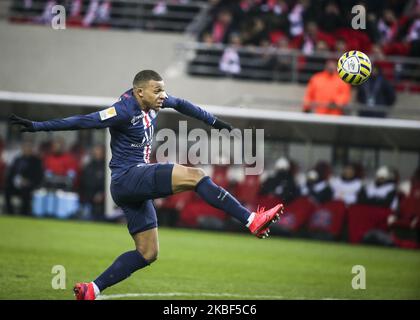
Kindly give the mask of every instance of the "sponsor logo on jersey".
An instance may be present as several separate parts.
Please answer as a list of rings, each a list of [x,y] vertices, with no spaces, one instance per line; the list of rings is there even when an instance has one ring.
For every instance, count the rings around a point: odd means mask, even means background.
[[[140,122],[143,117],[143,114],[137,116],[133,116],[132,120],[131,121],[132,125],[134,126]]]
[[[101,121],[103,121],[111,118],[117,116],[117,113],[115,107],[112,107],[108,108],[99,112],[100,117]]]
[[[143,146],[149,145],[151,141],[145,137],[144,136],[141,143],[133,143],[132,142],[131,147],[140,148],[145,147]]]

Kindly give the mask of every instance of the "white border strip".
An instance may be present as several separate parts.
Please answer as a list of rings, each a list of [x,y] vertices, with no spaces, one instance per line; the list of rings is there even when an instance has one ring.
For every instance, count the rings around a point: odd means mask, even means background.
[[[230,298],[239,299],[272,300],[282,300],[287,299],[300,300],[304,300],[309,299],[304,297],[296,298],[292,298],[283,296],[273,295],[249,295],[245,294],[225,293],[199,293],[177,292],[168,292],[166,293],[131,293],[123,294],[103,295],[99,295],[95,300],[108,300],[128,298],[148,298],[152,297],[161,298],[186,297],[202,298],[204,297],[229,299]],[[335,298],[321,298],[321,300],[338,300]]]
[[[286,299],[282,296],[270,295],[249,295],[230,293],[199,293],[177,292],[169,292],[167,293],[131,293],[123,294],[103,295],[99,295],[96,300],[106,300],[126,298],[157,297],[169,297],[167,298],[176,297],[202,297],[225,298],[233,298],[264,299]]]
[[[366,118],[351,116],[334,116],[281,111],[273,110],[250,108],[230,107],[226,106],[204,105],[203,108],[207,111],[216,115],[238,118],[285,121],[292,122],[308,123],[312,124],[316,123],[321,124],[338,125],[357,126],[381,128],[408,129],[420,130],[420,121],[414,120],[392,119],[370,118]],[[6,101],[30,103],[51,104],[94,107],[99,108],[103,108],[111,106],[118,99],[107,97],[83,96],[29,93],[5,91],[0,91],[0,101]],[[173,110],[162,110],[164,111],[176,112]]]

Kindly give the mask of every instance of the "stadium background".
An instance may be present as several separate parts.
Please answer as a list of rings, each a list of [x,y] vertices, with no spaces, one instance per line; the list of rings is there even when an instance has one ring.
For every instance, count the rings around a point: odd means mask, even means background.
[[[22,134],[7,124],[7,116],[12,113],[38,121],[90,112],[111,105],[120,94],[129,87],[136,72],[142,69],[155,69],[163,75],[168,92],[196,103],[240,128],[265,128],[265,173],[259,177],[245,177],[239,166],[210,166],[206,168],[216,181],[227,188],[251,208],[262,201],[268,205],[278,197],[274,191],[260,196],[261,187],[275,170],[287,168],[297,191],[288,191],[279,196],[287,202],[288,211],[267,242],[257,243],[240,233],[241,229],[230,219],[206,206],[191,194],[156,202],[161,224],[161,260],[159,264],[112,290],[109,294],[136,292],[140,298],[252,298],[256,299],[307,298],[419,298],[420,278],[418,274],[419,260],[419,201],[420,63],[417,38],[407,38],[412,33],[418,35],[417,1],[365,1],[369,18],[368,30],[354,32],[348,30],[352,7],[357,1],[334,1],[342,14],[339,22],[322,18],[328,11],[330,1],[62,1],[1,1],[0,40],[0,85],[1,189],[4,196],[7,192],[7,178],[14,162],[28,142],[43,161],[51,154],[51,142],[59,137],[63,139],[69,166],[60,181],[53,180],[44,167],[42,180],[35,191],[38,220],[30,218],[32,208],[24,212],[25,217],[11,216],[2,195],[1,240],[2,269],[9,279],[1,285],[5,288],[18,284],[22,287],[11,298],[71,298],[70,293],[50,289],[51,266],[58,263],[68,267],[69,281],[96,276],[121,248],[130,246],[120,212],[113,206],[107,193],[107,171],[103,165],[104,197],[99,197],[97,212],[86,204],[90,178],[83,172],[91,161],[93,146],[106,144],[108,138],[103,130],[57,133]],[[341,117],[301,112],[308,80],[315,73],[321,71],[327,58],[337,58],[344,48],[363,50],[380,66],[396,92],[396,101],[385,118],[358,117],[367,106],[358,102],[356,88],[352,88],[352,98]],[[337,180],[348,163],[355,164],[358,179],[366,185],[374,180],[378,168],[386,165],[393,174],[399,205],[386,208],[363,204],[345,204],[333,199],[314,208],[304,193],[308,174],[320,161],[327,162],[331,180]],[[246,33],[260,23],[252,20],[261,16],[266,25],[254,38],[250,37],[238,48],[230,40],[210,41],[204,32],[214,27],[219,13],[226,9],[231,12],[238,32]],[[299,46],[299,23],[304,35],[307,21],[316,21],[322,31],[310,52]],[[67,9],[67,29],[53,30],[48,6],[62,3]],[[351,268],[359,264],[368,267],[368,290],[353,290]],[[226,49],[233,46],[239,55],[241,71],[223,70],[220,63]],[[247,287],[241,282],[256,265],[267,271],[267,280]],[[157,129],[170,128],[177,131],[180,114],[163,111]],[[196,259],[197,251],[207,252],[187,276],[173,275]],[[251,248],[259,255],[243,267],[242,252]],[[300,5],[304,13],[297,22],[289,17]],[[79,260],[92,256],[92,264],[78,269]],[[225,263],[229,265],[227,274],[213,271]],[[388,8],[398,18],[393,23],[383,10]],[[188,128],[206,127],[188,118]],[[190,228],[208,229],[226,233],[194,232]],[[25,280],[35,269],[36,282],[29,284]],[[58,208],[57,201],[66,201],[63,209]],[[17,197],[12,197],[13,205],[22,203]],[[379,248],[371,244],[403,248]],[[268,276],[280,269],[283,275]],[[48,218],[61,218],[64,222],[55,222]],[[270,267],[259,261],[272,261]],[[82,220],[101,220],[84,224]],[[341,39],[347,46],[338,47]],[[204,281],[201,273],[210,274]],[[103,220],[117,223],[104,225]]]

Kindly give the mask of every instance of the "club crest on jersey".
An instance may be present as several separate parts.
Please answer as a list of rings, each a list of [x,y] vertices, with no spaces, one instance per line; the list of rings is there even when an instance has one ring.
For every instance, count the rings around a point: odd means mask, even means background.
[[[143,114],[137,116],[133,116],[133,119],[132,117],[131,122],[133,126],[139,123],[143,117]]]
[[[116,107],[112,107],[108,108],[99,112],[100,118],[103,121],[111,118],[117,116],[117,112],[115,108]]]

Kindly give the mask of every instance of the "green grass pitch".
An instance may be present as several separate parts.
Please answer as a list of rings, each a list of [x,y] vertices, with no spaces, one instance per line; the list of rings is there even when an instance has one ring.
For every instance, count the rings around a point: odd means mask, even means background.
[[[130,278],[103,292],[105,299],[326,299],[420,299],[420,252],[407,250],[280,238],[276,237],[261,240],[247,234],[238,234],[162,228],[159,232],[160,240],[160,253],[158,261],[151,266],[134,273]],[[91,281],[106,268],[120,254],[133,248],[133,243],[124,225],[117,225],[82,222],[10,217],[0,216],[0,299],[74,299],[71,288],[76,281]],[[352,285],[352,269],[353,265],[363,265],[366,271],[366,289],[353,290]],[[63,265],[66,272],[66,289],[52,289],[52,280],[57,275],[51,272],[54,265]]]

